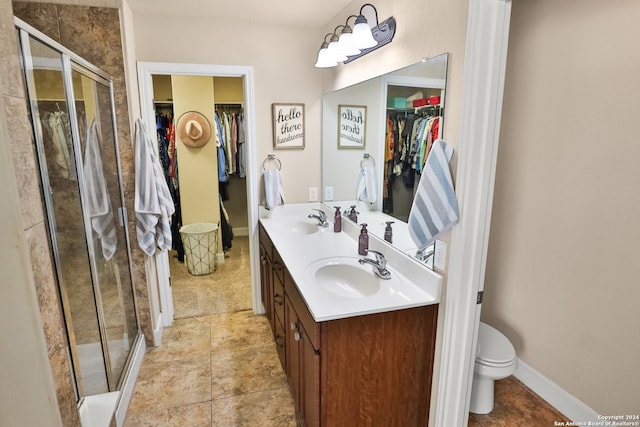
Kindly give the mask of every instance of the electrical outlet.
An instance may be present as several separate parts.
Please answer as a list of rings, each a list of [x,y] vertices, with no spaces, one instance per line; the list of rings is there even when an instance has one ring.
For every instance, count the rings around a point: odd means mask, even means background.
[[[434,253],[434,269],[435,269],[441,272],[445,272],[446,262],[447,245],[444,241],[436,240],[435,244]]]
[[[318,188],[316,187],[309,187],[309,195],[308,199],[311,203],[312,202],[318,201]]]
[[[326,186],[324,189],[324,201],[333,201],[334,197],[334,187],[332,186]]]

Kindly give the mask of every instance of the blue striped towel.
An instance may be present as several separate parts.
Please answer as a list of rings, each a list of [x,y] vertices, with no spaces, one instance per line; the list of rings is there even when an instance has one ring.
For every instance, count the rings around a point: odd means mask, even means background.
[[[156,247],[162,250],[168,250],[172,248],[171,217],[175,210],[172,198],[161,168],[159,159],[155,151],[154,143],[148,134],[142,119],[136,120],[135,137],[135,198],[136,232],[139,246],[148,256],[152,256],[155,252]]]
[[[455,194],[449,165],[454,149],[442,139],[438,139],[434,143],[428,156],[424,170],[417,189],[409,216],[409,233],[419,250],[423,250],[433,242],[440,235],[451,228],[458,222],[459,216],[458,206]]]

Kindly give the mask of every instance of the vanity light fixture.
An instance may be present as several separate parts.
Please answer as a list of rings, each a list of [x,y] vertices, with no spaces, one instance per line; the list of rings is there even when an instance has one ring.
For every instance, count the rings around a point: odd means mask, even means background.
[[[374,50],[391,42],[395,34],[396,26],[395,18],[391,17],[380,23],[378,21],[377,9],[371,4],[367,3],[362,6],[358,15],[349,15],[344,25],[338,25],[333,32],[325,35],[315,66],[319,68],[324,68],[336,66],[338,62],[348,63]],[[349,25],[350,18],[355,18],[353,30]],[[368,21],[375,19],[375,26],[371,27]],[[327,43],[327,36],[331,36],[330,41]]]
[[[337,61],[332,56],[328,49],[327,36],[333,36],[329,33],[325,35],[322,45],[318,53],[317,61],[315,65],[316,68],[327,68],[332,67],[337,65]]]

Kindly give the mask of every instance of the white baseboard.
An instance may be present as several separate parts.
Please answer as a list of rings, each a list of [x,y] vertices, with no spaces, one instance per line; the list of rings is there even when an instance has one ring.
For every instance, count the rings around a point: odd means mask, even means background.
[[[236,236],[248,236],[249,234],[249,228],[247,227],[234,227],[233,230],[233,234]]]
[[[158,318],[156,322],[156,327],[153,331],[153,341],[154,347],[158,347],[161,345],[163,330],[163,318],[162,313],[158,313]]]
[[[514,376],[534,392],[573,422],[595,422],[599,421],[598,414],[584,403],[541,374],[518,358],[518,366]]]

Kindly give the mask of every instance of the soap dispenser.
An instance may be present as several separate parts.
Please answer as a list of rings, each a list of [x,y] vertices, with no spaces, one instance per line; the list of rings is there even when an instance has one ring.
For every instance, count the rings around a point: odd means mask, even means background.
[[[391,224],[395,223],[392,221],[387,221],[386,224],[386,226],[384,234],[384,240],[390,243],[392,243],[392,229]]]
[[[360,224],[362,228],[359,236],[358,243],[358,253],[361,255],[367,255],[368,251],[369,235],[368,237],[367,224],[365,223],[361,224]]]
[[[357,215],[356,206],[352,204],[351,209],[348,214],[348,218],[352,221],[357,224]]]
[[[341,232],[342,230],[342,218],[339,205],[334,207],[336,209],[334,217],[334,232]]]

